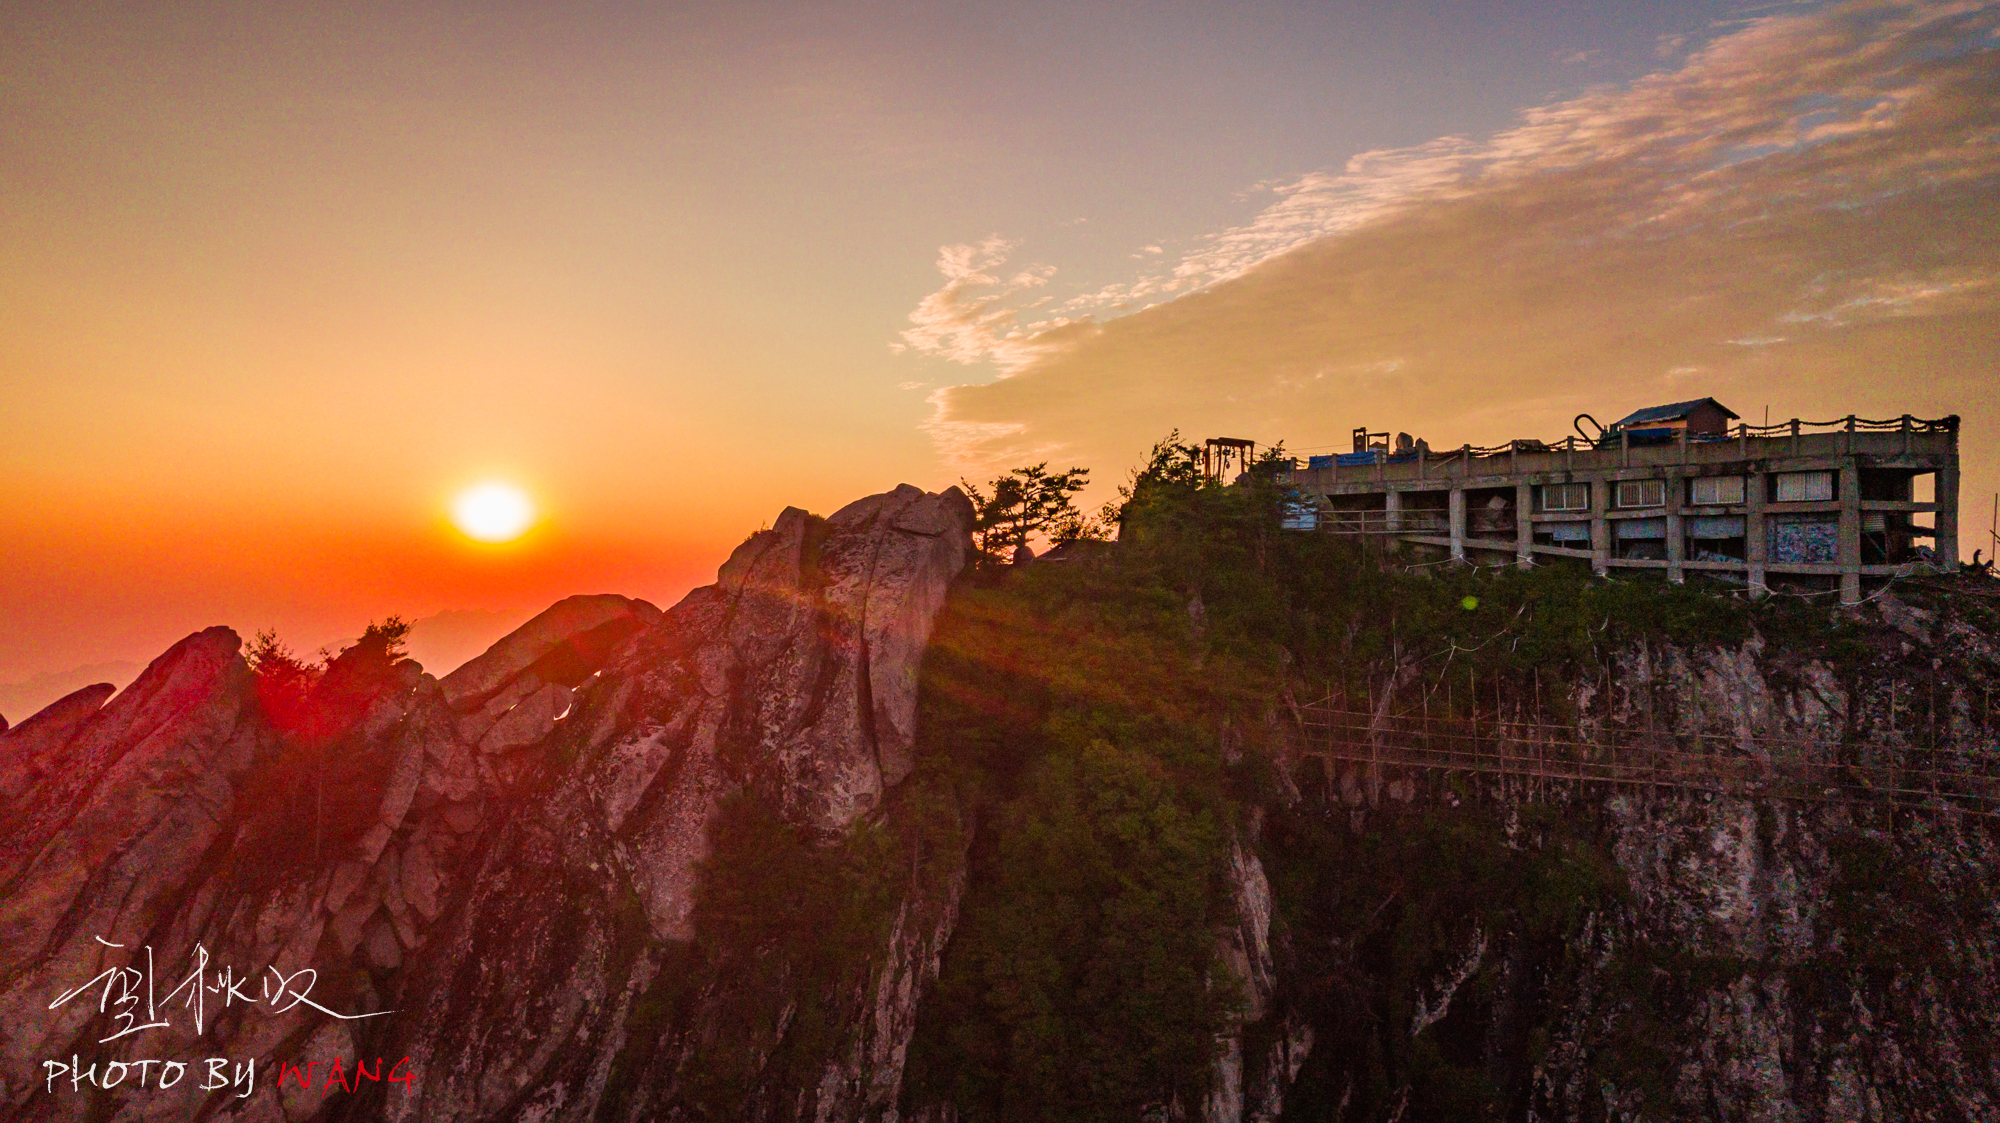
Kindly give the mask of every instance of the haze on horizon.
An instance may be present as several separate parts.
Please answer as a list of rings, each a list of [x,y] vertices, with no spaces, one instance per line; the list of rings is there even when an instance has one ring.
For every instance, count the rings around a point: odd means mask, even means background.
[[[1092,467],[1102,496],[1167,429],[1328,448],[1356,425],[1414,431],[1440,446],[1564,435],[1571,417],[1712,394],[1750,418],[1963,414],[1965,551],[1986,543],[2000,330],[2000,3],[1696,4],[1138,5],[1092,1],[979,8],[917,5],[384,9],[289,4],[9,5],[1,47],[0,370],[9,439],[0,446],[0,683],[96,662],[144,661],[200,626],[272,627],[307,651],[382,617],[468,609],[514,619],[573,592],[619,591],[669,605],[788,503],[823,512],[906,480],[932,489],[1038,459]],[[541,519],[518,543],[475,544],[449,525],[450,497],[488,478],[524,487]]]

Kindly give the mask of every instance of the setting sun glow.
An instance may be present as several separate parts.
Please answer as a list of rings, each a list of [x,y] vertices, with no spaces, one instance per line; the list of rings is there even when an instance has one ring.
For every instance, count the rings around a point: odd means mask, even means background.
[[[529,499],[521,489],[508,484],[495,482],[478,485],[460,494],[452,503],[451,520],[466,535],[478,541],[493,543],[507,542],[520,537],[534,521],[535,511]]]

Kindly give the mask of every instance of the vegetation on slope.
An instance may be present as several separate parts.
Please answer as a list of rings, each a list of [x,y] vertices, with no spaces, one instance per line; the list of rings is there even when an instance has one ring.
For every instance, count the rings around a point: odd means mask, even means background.
[[[1129,487],[1117,544],[1082,543],[1051,562],[982,575],[948,605],[926,663],[922,720],[926,769],[949,777],[978,824],[962,922],[919,1022],[905,1099],[913,1105],[951,1100],[966,1120],[1108,1119],[1201,1102],[1216,1041],[1240,1006],[1214,953],[1220,929],[1233,921],[1222,869],[1253,808],[1268,809],[1261,846],[1292,963],[1281,1002],[1310,1013],[1322,1041],[1293,1098],[1300,1110],[1347,1101],[1358,1117],[1504,1118],[1524,1111],[1550,1026],[1576,997],[1549,980],[1571,979],[1625,893],[1600,810],[1439,799],[1354,824],[1319,799],[1282,809],[1266,757],[1291,693],[1363,709],[1393,689],[1398,710],[1567,722],[1574,684],[1604,676],[1618,652],[1640,643],[1736,647],[1756,632],[1785,653],[1823,658],[1849,676],[1880,655],[1859,626],[1819,605],[1783,598],[1756,604],[1696,587],[1597,579],[1578,568],[1499,569],[1397,564],[1346,540],[1280,531],[1281,489],[1255,480],[1229,488],[1200,478],[1197,450],[1168,439]],[[1643,1094],[1702,978],[1727,976],[1738,963],[1630,948],[1603,966],[1627,1013],[1603,1057],[1603,1070]],[[1436,1022],[1409,1032],[1421,988],[1467,957],[1466,933],[1488,933],[1494,946]]]
[[[372,745],[356,731],[372,704],[397,685],[408,624],[392,615],[380,623],[369,623],[362,636],[337,654],[312,660],[298,658],[270,631],[260,633],[245,653],[253,672],[257,709],[277,744],[241,781],[237,800],[254,844],[240,850],[256,856],[256,869],[242,871],[254,885],[267,885],[294,869],[317,870],[324,857],[343,854],[377,819],[390,764],[382,745]]]
[[[635,1036],[683,1020],[709,987],[727,985],[745,1017],[707,1027],[697,1072],[683,1073],[693,1106],[721,1118],[755,1092],[812,1087],[861,1017],[872,973],[905,899],[937,903],[961,873],[967,886],[941,977],[923,996],[904,1085],[905,1109],[948,1102],[973,1121],[1128,1119],[1196,1110],[1208,1092],[1219,1035],[1242,1031],[1246,1056],[1260,1053],[1280,1019],[1243,1028],[1245,1000],[1218,956],[1218,940],[1236,921],[1227,875],[1232,845],[1256,846],[1269,876],[1281,964],[1276,1009],[1314,1028],[1318,1042],[1288,1099],[1291,1114],[1414,1119],[1519,1119],[1546,1089],[1536,1082],[1572,1010],[1617,1010],[1593,1036],[1592,1071],[1644,1117],[1667,1118],[1666,1066],[1711,987],[1742,977],[1746,964],[1725,955],[1614,941],[1606,932],[1634,907],[1611,850],[1616,833],[1600,805],[1488,801],[1462,781],[1428,780],[1434,797],[1356,815],[1310,781],[1298,802],[1271,765],[1293,704],[1317,699],[1445,716],[1569,721],[1577,683],[1597,681],[1635,644],[1736,647],[1755,633],[1787,657],[1820,657],[1849,679],[1887,658],[1881,636],[1824,607],[1786,598],[1760,604],[1660,582],[1612,582],[1566,566],[1527,570],[1412,565],[1335,537],[1281,531],[1282,491],[1261,481],[1226,488],[1200,477],[1197,451],[1169,439],[1130,484],[1117,543],[1077,541],[1024,568],[981,562],[939,616],[923,672],[919,770],[880,817],[835,846],[815,845],[745,798],[725,810],[700,895],[697,939],[634,1011]],[[1887,907],[1863,864],[1836,888],[1836,911],[1856,924]],[[1839,971],[1813,962],[1794,968],[1799,986],[1822,986]],[[1463,969],[1463,983],[1446,995],[1436,982]]]

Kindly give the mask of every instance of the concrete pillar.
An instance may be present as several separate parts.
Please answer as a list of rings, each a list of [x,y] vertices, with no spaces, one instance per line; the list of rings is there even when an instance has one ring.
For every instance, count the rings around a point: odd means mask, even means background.
[[[1451,558],[1462,562],[1465,558],[1466,516],[1466,493],[1462,487],[1452,487],[1449,493],[1449,533]]]
[[[1389,490],[1385,492],[1385,527],[1390,534],[1400,533],[1402,526],[1401,512],[1402,506],[1402,495],[1399,491]]]
[[[1611,481],[1601,479],[1590,481],[1591,545],[1593,571],[1599,575],[1607,574],[1610,555],[1610,527],[1606,517],[1613,486]]]
[[[1526,569],[1531,567],[1533,542],[1532,531],[1532,486],[1526,483],[1516,483],[1516,563],[1518,568]]]
[[[1913,546],[1914,537],[1906,532],[1914,516],[1914,512],[1907,514],[1886,514],[1884,519],[1889,531],[1885,538],[1891,556],[1895,556]],[[1904,502],[1914,502],[1914,475],[1906,474],[1898,477],[1890,498]]]
[[[1666,555],[1668,563],[1668,580],[1679,585],[1685,581],[1685,543],[1682,507],[1687,485],[1682,477],[1669,471],[1665,486]],[[1682,430],[1681,447],[1686,450],[1685,430]]]
[[[1948,567],[1947,572],[1955,572],[1959,561],[1958,495],[1959,489],[1959,457],[1954,450],[1946,458],[1936,475],[1934,494],[1935,505],[1934,520],[1935,535],[1933,545],[1940,563]]]
[[[1854,460],[1847,458],[1838,473],[1839,503],[1837,562],[1840,568],[1840,602],[1846,606],[1858,603],[1861,596],[1861,508],[1859,472]]]
[[[1759,600],[1769,592],[1765,564],[1767,560],[1768,536],[1764,511],[1767,484],[1765,475],[1759,471],[1752,471],[1745,478],[1745,550],[1747,562],[1747,578],[1750,596]]]

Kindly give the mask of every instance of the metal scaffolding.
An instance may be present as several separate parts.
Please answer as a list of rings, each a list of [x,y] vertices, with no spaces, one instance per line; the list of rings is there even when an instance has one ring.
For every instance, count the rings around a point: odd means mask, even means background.
[[[1321,758],[1331,774],[1333,762],[1623,786],[1674,788],[1742,797],[1937,808],[1948,804],[1978,815],[2000,815],[2000,778],[1990,746],[1975,761],[1963,753],[1918,745],[1783,738],[1419,716],[1378,715],[1319,704],[1299,707],[1295,714],[1306,741],[1305,755]]]

